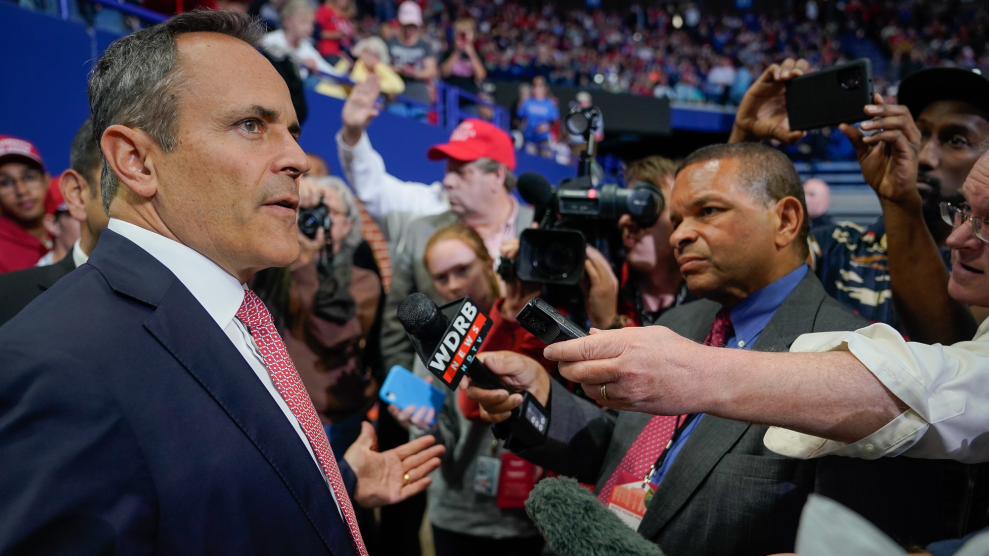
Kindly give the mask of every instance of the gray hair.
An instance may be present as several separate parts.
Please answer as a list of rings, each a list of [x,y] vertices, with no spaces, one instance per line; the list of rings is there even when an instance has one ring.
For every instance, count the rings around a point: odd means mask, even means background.
[[[330,188],[337,193],[344,205],[346,216],[352,226],[350,231],[346,237],[341,241],[341,249],[355,249],[363,241],[359,209],[352,193],[343,180],[334,176],[325,176],[323,177],[310,178],[318,185]]]
[[[501,168],[503,168],[505,172],[505,187],[508,192],[515,191],[517,179],[513,172],[505,165],[492,159],[485,157],[483,157],[476,160],[475,163],[480,170],[485,173],[496,173]]]
[[[390,66],[390,55],[386,44],[380,37],[373,36],[362,39],[353,47],[352,52],[355,58],[360,56],[362,52],[369,49],[377,55],[382,63]]]
[[[89,185],[91,195],[95,196],[98,192],[96,178],[101,163],[99,145],[93,136],[93,124],[91,118],[87,118],[79,128],[72,142],[70,153],[70,168],[76,171],[86,179]]]
[[[143,130],[167,153],[176,147],[179,91],[188,83],[185,74],[176,63],[176,39],[179,35],[198,32],[209,32],[227,35],[242,40],[256,49],[260,48],[264,30],[259,20],[240,13],[225,11],[198,10],[177,15],[166,21],[114,41],[106,50],[95,65],[90,75],[88,89],[93,125],[92,137],[98,145],[107,128],[113,124]],[[101,186],[104,210],[108,213],[110,204],[116,193],[118,181],[101,150],[102,160]]]

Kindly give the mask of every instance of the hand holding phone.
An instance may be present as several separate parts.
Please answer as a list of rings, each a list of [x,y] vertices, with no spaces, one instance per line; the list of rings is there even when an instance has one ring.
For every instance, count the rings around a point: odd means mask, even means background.
[[[434,410],[434,415],[441,410],[445,402],[445,392],[401,366],[395,365],[390,370],[380,390],[379,396],[385,402],[402,410],[414,405],[419,410],[425,408]],[[430,422],[435,421],[435,416]]]
[[[869,118],[863,109],[873,101],[873,86],[871,61],[865,57],[847,64],[836,66],[793,79],[786,84],[785,101],[790,130],[808,130],[837,125],[842,123],[853,124]]]

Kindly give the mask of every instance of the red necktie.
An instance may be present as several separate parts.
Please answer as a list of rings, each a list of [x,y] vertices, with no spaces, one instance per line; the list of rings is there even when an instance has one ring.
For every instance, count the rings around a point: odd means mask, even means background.
[[[368,556],[362,539],[351,502],[349,498],[324,429],[305,388],[266,307],[254,292],[247,290],[242,304],[236,315],[248,328],[264,361],[267,370],[277,390],[298,421],[330,483],[351,534],[352,542],[361,556]]]
[[[651,467],[658,459],[674,434],[677,423],[685,416],[655,416],[649,421],[599,493],[598,497],[603,504],[608,505],[613,489],[617,485],[621,472],[628,473],[636,477],[644,477]],[[710,346],[725,347],[727,338],[733,334],[733,329],[728,308],[723,308],[717,314],[704,344]]]

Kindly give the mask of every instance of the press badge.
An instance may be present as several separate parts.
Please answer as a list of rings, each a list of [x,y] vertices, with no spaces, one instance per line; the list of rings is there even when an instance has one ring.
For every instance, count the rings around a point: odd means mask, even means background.
[[[501,467],[501,461],[496,457],[479,456],[476,461],[475,474],[473,484],[474,491],[480,494],[491,496],[497,496]]]
[[[636,531],[646,512],[646,498],[650,491],[644,488],[642,478],[622,471],[618,477],[618,481],[610,495],[608,506],[624,523]]]

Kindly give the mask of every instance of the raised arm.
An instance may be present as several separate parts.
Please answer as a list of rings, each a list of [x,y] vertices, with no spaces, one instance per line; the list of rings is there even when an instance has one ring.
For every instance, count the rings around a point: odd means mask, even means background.
[[[383,157],[373,149],[365,130],[379,113],[376,104],[380,91],[380,82],[376,75],[370,74],[364,82],[356,84],[344,105],[341,115],[343,126],[337,137],[338,153],[343,172],[358,198],[362,201],[371,216],[381,221],[390,213],[396,211],[422,216],[440,213],[448,209],[445,193],[439,183],[428,185],[416,182],[405,182],[387,173]],[[397,238],[388,238],[393,241]]]
[[[950,297],[948,291],[949,274],[936,244],[923,218],[921,197],[917,189],[918,157],[921,135],[906,106],[886,105],[878,93],[874,99],[876,104],[867,106],[864,111],[875,118],[860,125],[863,130],[876,132],[868,137],[855,127],[844,124],[839,128],[853,143],[865,179],[877,193],[885,221],[891,289],[894,303],[904,329],[911,339],[926,343],[939,343],[947,345],[971,339],[978,326],[968,307]]]

